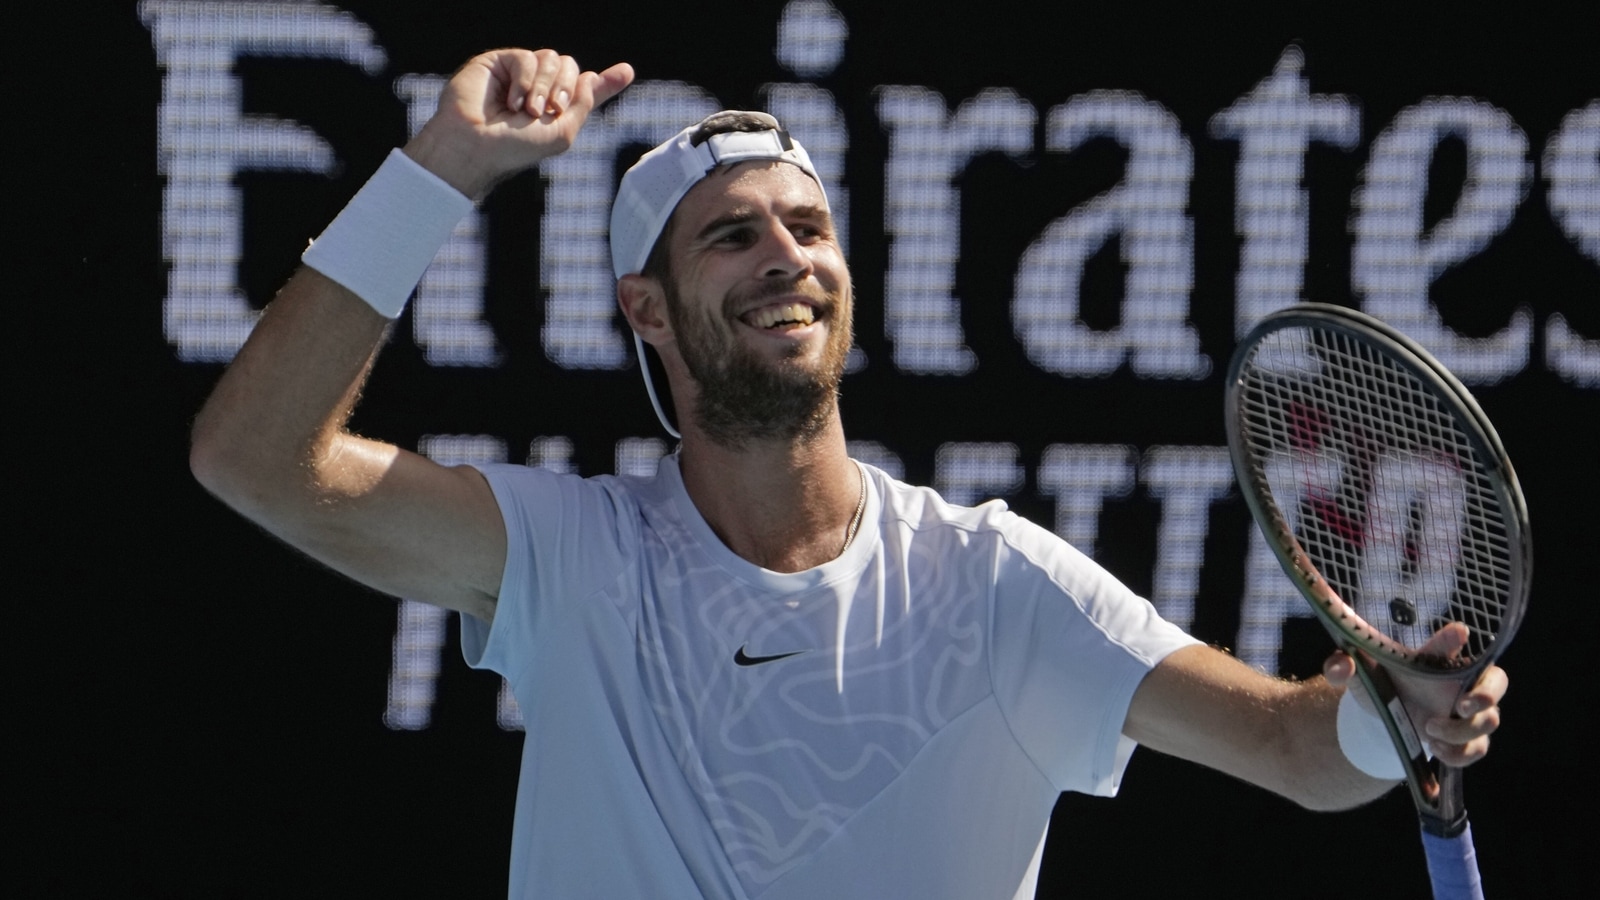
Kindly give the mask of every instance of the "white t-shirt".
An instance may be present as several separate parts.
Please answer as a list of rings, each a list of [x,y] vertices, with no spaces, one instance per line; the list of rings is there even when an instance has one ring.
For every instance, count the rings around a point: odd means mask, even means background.
[[[1192,640],[1076,549],[995,503],[964,509],[867,466],[869,490],[861,532],[839,558],[803,573],[775,573],[739,559],[716,538],[683,488],[675,457],[666,458],[654,478],[576,478],[519,466],[483,467],[507,523],[509,553],[493,625],[463,616],[463,645],[468,663],[507,677],[527,725],[512,847],[511,897],[934,898],[1031,897],[1046,825],[1059,791],[1112,795],[1134,744],[1119,733],[1132,693],[1150,667]]]

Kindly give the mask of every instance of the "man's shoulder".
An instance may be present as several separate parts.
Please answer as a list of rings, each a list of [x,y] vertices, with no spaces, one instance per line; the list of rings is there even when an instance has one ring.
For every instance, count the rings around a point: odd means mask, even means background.
[[[558,510],[588,507],[604,509],[615,514],[637,515],[641,507],[649,504],[659,491],[653,476],[620,476],[607,474],[586,476],[539,466],[500,463],[476,466],[488,482],[502,507],[519,507],[535,513],[553,513]]]
[[[1010,557],[1042,570],[1096,568],[1084,555],[1053,531],[1011,511],[1002,499],[990,499],[970,506],[952,502],[935,489],[906,483],[880,471],[878,484],[883,498],[883,524],[895,523],[916,534],[921,541],[933,540],[952,551],[958,545],[967,549],[983,546],[1004,547]]]
[[[915,529],[945,527],[968,531],[1006,531],[1021,525],[1026,525],[1026,521],[1012,513],[1002,499],[989,499],[970,506],[953,502],[931,487],[909,484],[883,471],[869,467],[874,474],[882,500],[885,521],[898,521]]]

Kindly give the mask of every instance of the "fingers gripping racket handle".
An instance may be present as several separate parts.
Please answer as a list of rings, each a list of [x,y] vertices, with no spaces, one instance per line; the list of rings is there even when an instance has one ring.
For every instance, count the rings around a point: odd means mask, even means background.
[[[1455,837],[1445,837],[1433,834],[1424,826],[1422,836],[1434,900],[1484,900],[1469,823]]]

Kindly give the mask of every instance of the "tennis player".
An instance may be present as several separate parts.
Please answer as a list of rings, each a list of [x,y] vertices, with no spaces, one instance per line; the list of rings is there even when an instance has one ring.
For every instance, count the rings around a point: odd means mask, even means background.
[[[691,126],[642,158],[621,181],[611,224],[617,303],[633,332],[659,354],[681,443],[651,478],[577,478],[519,466],[447,467],[344,428],[374,357],[426,265],[461,216],[498,181],[568,149],[593,109],[625,89],[634,76],[626,63],[596,73],[553,51],[496,50],[474,58],[449,81],[433,119],[389,160],[309,250],[212,394],[196,422],[191,466],[205,487],[278,537],[367,586],[460,611],[467,660],[509,679],[527,728],[510,857],[512,897],[1032,897],[1051,808],[1061,790],[1113,794],[1136,743],[1215,768],[1319,810],[1353,806],[1385,793],[1401,775],[1375,716],[1342,698],[1354,664],[1335,654],[1322,677],[1296,684],[1269,677],[1191,639],[1077,550],[994,503],[964,509],[848,457],[837,405],[855,299],[825,195],[803,146],[764,113],[723,113]],[[1462,766],[1484,756],[1507,681],[1496,667],[1461,699],[1402,684],[1411,714],[1441,759]],[[1464,637],[1458,624],[1440,630],[1431,649],[1451,653]]]

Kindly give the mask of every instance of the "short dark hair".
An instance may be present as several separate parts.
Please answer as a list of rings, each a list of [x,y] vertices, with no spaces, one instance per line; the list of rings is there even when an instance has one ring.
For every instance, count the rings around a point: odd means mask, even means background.
[[[753,133],[765,131],[777,131],[786,146],[790,139],[776,118],[765,113],[750,111],[728,111],[716,112],[702,120],[690,135],[691,145],[696,146],[704,143],[714,135],[733,132]]]

